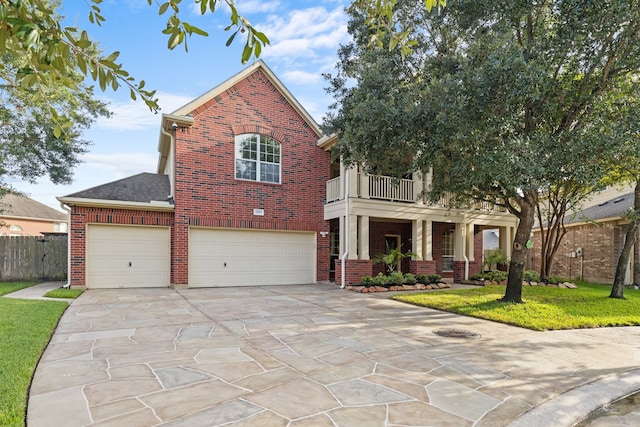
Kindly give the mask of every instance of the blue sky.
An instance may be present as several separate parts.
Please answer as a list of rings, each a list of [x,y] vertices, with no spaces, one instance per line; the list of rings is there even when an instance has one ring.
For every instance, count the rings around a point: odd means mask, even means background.
[[[100,27],[90,24],[87,19],[89,8],[84,1],[65,0],[60,11],[66,22],[87,29],[91,38],[98,41],[105,52],[120,51],[119,60],[134,78],[146,81],[146,88],[156,89],[162,113],[169,113],[209,90],[246,67],[240,60],[243,41],[238,39],[229,47],[224,47],[229,33],[222,30],[229,24],[229,12],[224,4],[213,14],[201,16],[190,0],[183,1],[182,19],[208,31],[209,37],[194,36],[188,40],[189,53],[179,46],[171,52],[166,48],[167,38],[161,32],[166,22],[166,16],[157,16],[157,5],[148,6],[146,0],[105,0],[101,6],[106,22]],[[333,99],[325,93],[326,84],[321,73],[333,72],[337,59],[337,48],[349,40],[344,9],[350,0],[235,0],[236,7],[254,26],[268,35],[271,43],[260,56],[319,124]],[[97,97],[107,102],[114,116],[96,122],[83,138],[92,142],[88,153],[82,157],[83,163],[74,170],[74,182],[70,185],[54,185],[45,177],[34,184],[10,180],[11,185],[44,204],[61,209],[55,198],[142,172],[156,172],[160,114],[152,114],[142,101],[131,101],[127,88],[121,88],[116,92],[97,92]]]

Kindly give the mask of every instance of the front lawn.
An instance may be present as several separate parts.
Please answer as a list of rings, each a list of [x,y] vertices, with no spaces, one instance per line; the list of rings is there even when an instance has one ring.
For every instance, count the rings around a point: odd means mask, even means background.
[[[412,304],[513,325],[535,330],[549,330],[640,325],[640,290],[625,289],[625,300],[621,300],[608,298],[612,286],[580,282],[576,282],[578,289],[568,289],[532,286],[523,286],[523,304],[505,303],[497,301],[504,296],[505,286],[489,286],[460,290],[451,290],[417,294],[396,295],[394,299]]]
[[[23,426],[25,422],[25,411],[27,399],[27,392],[36,366],[54,331],[60,317],[68,306],[67,302],[55,301],[26,300],[0,297],[0,426]],[[0,296],[27,287],[37,283],[0,283]]]

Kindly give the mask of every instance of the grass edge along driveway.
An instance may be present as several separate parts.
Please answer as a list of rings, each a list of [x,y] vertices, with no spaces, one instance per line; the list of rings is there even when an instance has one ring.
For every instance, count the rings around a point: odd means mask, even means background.
[[[577,281],[578,289],[568,289],[534,286],[523,286],[523,304],[498,302],[504,296],[505,286],[487,286],[469,289],[440,291],[427,293],[395,295],[393,299],[411,304],[503,323],[539,331],[551,330],[640,325],[640,290],[625,289],[625,300],[608,298],[612,286]]]
[[[29,387],[37,364],[68,304],[62,301],[28,300],[1,297],[1,296],[35,284],[37,283],[0,283],[0,426],[23,426],[25,422],[25,413]]]

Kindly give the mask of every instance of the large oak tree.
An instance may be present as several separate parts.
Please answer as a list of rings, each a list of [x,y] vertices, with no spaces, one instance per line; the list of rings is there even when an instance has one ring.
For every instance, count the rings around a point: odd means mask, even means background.
[[[484,200],[504,206],[519,219],[512,250],[505,301],[521,302],[523,272],[538,201],[553,187],[568,181],[595,186],[607,172],[607,165],[637,153],[636,137],[640,131],[638,116],[640,49],[640,5],[638,1],[551,0],[547,1],[495,1],[487,3],[465,0],[452,1],[438,14],[419,13],[415,2],[398,0],[394,14],[398,29],[410,28],[411,53],[388,52],[369,43],[372,34],[362,10],[352,6],[350,28],[355,42],[341,49],[338,73],[329,77],[336,104],[325,125],[340,133],[339,151],[345,161],[364,164],[372,170],[394,171],[398,176],[412,170],[433,171],[433,183],[428,195],[435,200],[446,192],[453,192],[459,201]]]

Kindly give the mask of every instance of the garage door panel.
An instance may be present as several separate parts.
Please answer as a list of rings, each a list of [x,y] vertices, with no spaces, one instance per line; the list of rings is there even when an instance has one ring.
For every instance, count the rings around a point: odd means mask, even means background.
[[[315,282],[315,233],[282,232],[278,231],[238,230],[193,228],[190,230],[189,245],[189,286],[197,287],[216,286],[234,286],[303,284]]]
[[[87,227],[87,278],[86,283],[88,288],[164,287],[169,286],[170,252],[170,233],[168,227],[151,227],[92,224]]]

